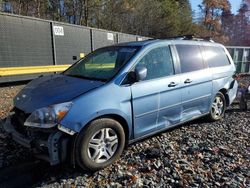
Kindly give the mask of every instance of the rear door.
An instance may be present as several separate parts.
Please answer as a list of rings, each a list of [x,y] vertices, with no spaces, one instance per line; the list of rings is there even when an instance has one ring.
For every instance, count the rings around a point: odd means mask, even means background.
[[[181,92],[182,104],[181,121],[185,121],[199,116],[208,112],[210,107],[210,103],[212,95],[212,75],[206,64],[204,63],[201,51],[201,46],[194,44],[187,45],[189,44],[176,44],[176,48],[179,58],[181,74],[181,88],[182,86]]]
[[[150,50],[139,60],[136,66],[143,66],[147,68],[147,76],[145,80],[135,83],[131,86],[132,94],[133,113],[134,121],[134,132],[135,138],[156,132],[163,128],[170,125],[174,122],[180,120],[181,99],[180,90],[177,89],[180,83],[180,77],[174,75],[173,63],[170,51],[169,46],[165,46],[157,47]]]

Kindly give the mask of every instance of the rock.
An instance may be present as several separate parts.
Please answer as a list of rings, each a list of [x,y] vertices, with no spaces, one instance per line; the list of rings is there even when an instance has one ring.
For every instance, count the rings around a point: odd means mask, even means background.
[[[172,172],[171,168],[165,167],[166,172],[169,174]]]
[[[219,187],[221,187],[221,184],[217,182],[215,182],[215,185]]]
[[[195,152],[199,151],[199,146],[195,145],[194,145],[190,147],[189,147],[187,151],[188,154],[192,154],[192,156]]]
[[[142,167],[141,167],[137,170],[139,170],[139,172],[145,173],[150,172],[152,168],[149,166],[144,166]]]
[[[175,180],[180,180],[180,178],[178,174],[177,173],[173,173],[172,175]]]
[[[149,148],[151,149],[147,149],[146,152],[146,156],[148,159],[157,158],[161,156],[161,152],[160,149],[156,148]]]
[[[153,163],[155,168],[158,170],[161,168],[161,162],[162,161],[158,160]]]
[[[123,186],[119,183],[112,182],[111,184],[110,182],[110,187],[115,188],[122,188]]]

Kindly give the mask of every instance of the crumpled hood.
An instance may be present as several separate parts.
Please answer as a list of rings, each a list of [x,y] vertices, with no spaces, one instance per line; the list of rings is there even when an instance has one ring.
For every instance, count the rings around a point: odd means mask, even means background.
[[[51,105],[70,101],[74,98],[80,95],[100,86],[105,83],[99,81],[87,80],[79,78],[71,77],[60,74],[61,75],[51,75],[38,78],[32,81],[23,89],[22,89],[14,99],[14,106],[28,113],[32,113],[34,110]]]

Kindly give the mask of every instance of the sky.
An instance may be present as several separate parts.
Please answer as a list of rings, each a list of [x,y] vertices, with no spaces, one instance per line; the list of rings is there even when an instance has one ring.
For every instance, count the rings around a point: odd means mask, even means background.
[[[236,14],[239,8],[242,1],[240,0],[229,0],[231,4],[232,8],[232,10],[231,10],[233,14]],[[197,15],[198,11],[199,13],[199,10],[198,5],[201,4],[202,0],[190,0],[193,11],[194,9]]]

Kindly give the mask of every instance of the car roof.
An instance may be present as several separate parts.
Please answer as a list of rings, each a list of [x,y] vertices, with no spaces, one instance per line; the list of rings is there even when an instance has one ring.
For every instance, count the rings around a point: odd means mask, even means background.
[[[172,39],[148,39],[150,40],[138,41],[128,42],[115,44],[114,46],[132,47],[136,46],[138,47],[147,46],[151,44],[153,44],[165,42],[170,42],[170,40],[172,44],[194,44],[198,45],[199,44],[213,46],[221,46],[221,44],[210,41],[204,40],[190,40]]]

